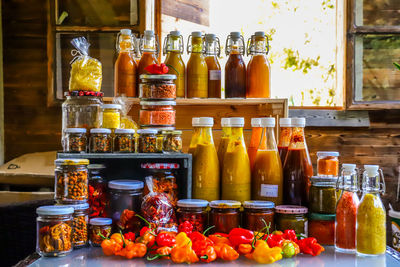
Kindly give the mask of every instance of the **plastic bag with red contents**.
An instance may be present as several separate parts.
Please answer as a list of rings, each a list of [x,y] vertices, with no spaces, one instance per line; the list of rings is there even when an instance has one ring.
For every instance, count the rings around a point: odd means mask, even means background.
[[[175,212],[172,204],[165,193],[158,193],[154,192],[153,187],[153,181],[151,177],[145,177],[147,188],[149,189],[149,193],[145,196],[142,202],[141,209],[143,217],[152,224],[152,228],[156,228],[157,232],[164,231],[177,232],[177,222]]]

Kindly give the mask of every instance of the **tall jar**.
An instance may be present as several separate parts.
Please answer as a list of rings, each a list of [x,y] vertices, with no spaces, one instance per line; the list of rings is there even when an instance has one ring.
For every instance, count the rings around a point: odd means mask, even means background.
[[[139,49],[141,54],[141,57],[139,62],[137,72],[139,76],[148,72],[144,69],[148,66],[154,64],[158,64],[159,47],[158,38],[152,30],[145,30],[143,34],[140,39]]]
[[[214,231],[217,233],[224,233],[228,234],[232,229],[240,226],[240,222],[241,218],[240,213],[241,204],[239,201],[227,200],[215,200],[210,202],[210,209],[211,207],[209,222],[210,225],[215,225]]]
[[[102,108],[103,112],[103,117],[102,128],[106,128],[111,130],[113,131],[118,128],[120,128],[121,122],[121,105],[117,104],[103,104]]]
[[[80,204],[70,205],[70,207],[74,208],[73,218],[73,222],[72,227],[73,225],[72,243],[74,248],[80,248],[86,246],[88,243],[88,236],[89,204],[87,203],[82,203],[84,204]]]
[[[103,173],[105,169],[105,165],[99,164],[88,164],[89,178],[89,199],[88,201],[90,205],[90,209],[89,216],[90,218],[97,217],[107,217],[106,207],[108,206],[107,183],[103,177]]]
[[[313,176],[310,180],[311,180],[310,194],[309,198],[310,200],[309,209],[310,207],[310,212],[314,213],[331,214],[335,214],[336,210],[336,205],[340,195],[340,191],[336,190],[337,178],[333,178]]]
[[[221,118],[221,121],[222,135],[220,139],[220,143],[219,143],[217,152],[220,168],[221,176],[222,174],[223,166],[223,162],[226,151],[227,150],[231,134],[232,134],[232,128],[230,122],[230,118]]]
[[[270,230],[275,228],[274,221],[274,214],[275,214],[274,210],[275,204],[270,201],[246,201],[243,203],[244,211],[243,220],[243,224],[244,228],[254,231],[258,231],[266,226],[270,226]]]
[[[290,229],[294,230],[298,234],[302,234],[308,237],[308,217],[307,219],[308,208],[303,206],[287,205],[279,205],[281,206],[276,206],[275,211],[275,220],[276,230],[284,231]]]
[[[36,252],[42,256],[63,256],[68,254],[73,250],[72,241],[72,223],[73,219],[72,215],[74,211],[73,207],[63,206],[42,206],[36,209],[37,217],[36,222],[37,233]]]
[[[177,215],[178,223],[180,224],[188,220],[193,226],[193,231],[197,231],[202,233],[206,229],[208,218],[207,208],[209,202],[205,200],[195,199],[182,199],[177,202]]]

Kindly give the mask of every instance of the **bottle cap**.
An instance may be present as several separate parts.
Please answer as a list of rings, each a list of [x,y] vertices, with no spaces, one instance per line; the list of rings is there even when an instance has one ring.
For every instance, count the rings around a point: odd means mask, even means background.
[[[261,127],[261,118],[252,118],[251,121],[251,126],[254,127]]]
[[[279,123],[281,128],[282,127],[292,127],[292,119],[290,118],[280,118]]]
[[[135,132],[135,130],[133,129],[126,129],[118,128],[120,129],[115,129],[115,134],[134,134]]]
[[[257,31],[257,33],[256,31],[254,35],[260,37],[264,37],[265,36],[265,32],[261,31]]]
[[[121,109],[121,105],[117,104],[103,104],[102,107],[104,109]]]
[[[131,29],[121,29],[120,32],[121,34],[126,35],[131,35],[132,33]]]
[[[214,121],[213,117],[200,117],[199,120],[199,126],[206,127],[213,127],[214,123]]]
[[[230,118],[221,118],[221,127],[230,127],[231,125]]]
[[[95,133],[104,134],[111,134],[111,130],[106,128],[92,128],[90,131],[91,134],[97,134]]]
[[[196,117],[193,117],[192,120],[192,126],[195,127],[199,126],[199,124],[200,118]]]
[[[356,168],[356,164],[342,164],[342,170],[352,172],[350,171],[354,171]]]
[[[275,118],[271,117],[267,117],[265,118],[261,118],[261,127],[275,127]]]
[[[239,32],[231,32],[230,35],[232,39],[233,40],[237,40],[241,37],[241,33]]]
[[[215,40],[216,40],[216,35],[211,33],[207,34],[205,36],[206,41],[211,42]]]
[[[333,151],[318,151],[317,153],[317,157],[329,157],[329,156],[333,157],[337,157],[339,156],[339,152]]]
[[[306,119],[304,118],[293,118],[291,119],[292,127],[303,127],[303,129],[306,125]]]
[[[170,35],[172,36],[179,37],[181,35],[180,31],[170,31]]]
[[[69,206],[59,206],[53,205],[51,206],[43,206],[39,207],[36,209],[36,213],[39,215],[66,215],[71,214],[74,212],[74,208],[73,208]]]
[[[86,133],[86,128],[67,128],[63,131],[66,133]]]
[[[144,36],[147,37],[153,37],[154,35],[154,31],[150,30],[145,30],[144,32]]]
[[[98,218],[94,218],[90,219],[89,224],[99,226],[110,225],[112,224],[112,220],[111,218],[107,218],[97,217]]]
[[[234,117],[229,119],[230,121],[231,127],[244,127],[245,121],[243,117]]]
[[[134,190],[141,189],[144,187],[144,183],[140,181],[136,180],[113,180],[108,183],[108,187],[112,189],[127,190]]]
[[[364,168],[367,173],[369,177],[373,177],[377,175],[379,169],[379,165],[364,165]]]
[[[191,33],[192,37],[202,37],[202,32],[198,31],[195,31]]]
[[[195,208],[200,207],[207,207],[209,202],[207,200],[197,199],[180,199],[182,200],[178,200],[177,205],[179,207]]]

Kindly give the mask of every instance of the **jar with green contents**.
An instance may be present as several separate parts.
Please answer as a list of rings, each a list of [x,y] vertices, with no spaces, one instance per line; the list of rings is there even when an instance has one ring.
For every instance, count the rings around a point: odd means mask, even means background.
[[[308,237],[308,220],[307,218],[308,208],[303,206],[287,205],[280,205],[275,207],[275,220],[276,230],[284,231],[290,229],[295,230],[297,234],[302,234]]]
[[[340,196],[340,192],[336,188],[337,178],[333,178],[323,177],[313,176],[315,177],[311,177],[311,183],[309,199],[310,207],[310,212],[314,213],[331,214],[336,214],[336,205],[338,200]]]

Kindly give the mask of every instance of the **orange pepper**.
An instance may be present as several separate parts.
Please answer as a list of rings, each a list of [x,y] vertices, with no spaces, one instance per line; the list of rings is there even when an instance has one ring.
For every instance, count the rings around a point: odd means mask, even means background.
[[[237,252],[238,250],[239,254],[244,255],[248,254],[252,252],[252,248],[253,249],[251,244],[240,244],[238,247]]]
[[[207,246],[205,250],[201,252],[202,256],[200,258],[201,261],[208,263],[216,260],[217,259],[217,255],[214,247],[212,246]]]
[[[208,238],[210,238],[214,243],[215,244],[224,244],[231,245],[231,244],[228,238],[217,234],[212,234],[214,235],[209,235]]]
[[[216,252],[218,258],[221,258],[222,260],[229,261],[235,260],[239,257],[239,253],[232,247],[227,244],[223,243],[218,244],[214,245],[214,248]]]
[[[125,257],[128,259],[137,258],[141,258],[145,256],[147,252],[147,247],[145,244],[141,243],[133,243],[133,242],[131,243],[125,247],[126,251],[127,251]]]
[[[106,256],[110,256],[115,254],[118,251],[122,249],[122,245],[121,247],[114,239],[106,239],[102,241],[101,245],[103,252]]]
[[[151,231],[153,230],[147,230],[145,233],[137,238],[136,238],[135,242],[138,243],[142,243],[146,245],[147,245],[148,248],[152,247],[154,245],[156,236],[155,236],[154,232]]]
[[[198,262],[199,260],[195,252],[191,247],[192,246],[185,246],[181,247],[174,247],[171,251],[171,260],[175,263],[189,263],[187,264]]]
[[[170,259],[170,256],[172,249],[173,248],[166,246],[162,247],[161,247],[156,250],[156,254],[159,255],[159,258]]]
[[[123,237],[121,233],[115,233],[111,235],[110,239],[113,240],[122,247],[124,246],[124,241]]]

